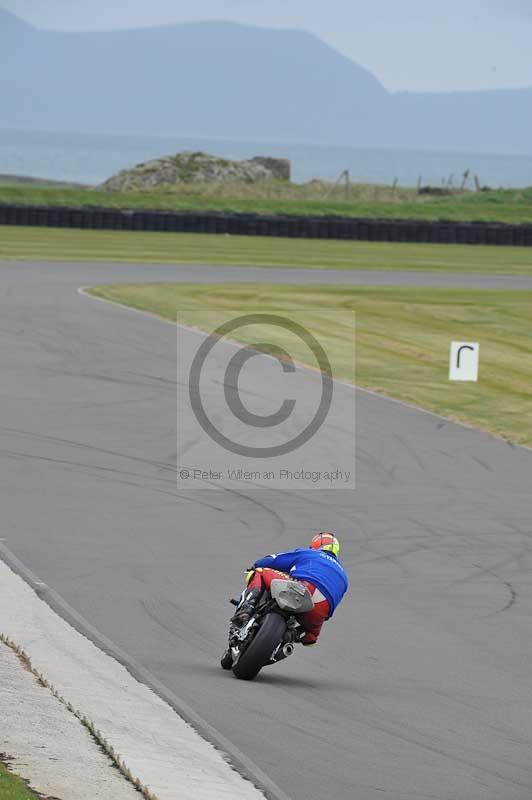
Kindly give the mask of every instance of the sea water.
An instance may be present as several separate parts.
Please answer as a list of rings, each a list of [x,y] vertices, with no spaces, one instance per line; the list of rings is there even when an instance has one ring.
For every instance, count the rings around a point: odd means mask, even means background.
[[[292,165],[292,179],[297,182],[305,182],[315,178],[335,180],[343,170],[348,170],[352,181],[387,184],[397,183],[403,186],[414,186],[420,179],[423,184],[440,185],[452,177],[454,185],[460,185],[463,173],[469,169],[470,176],[477,175],[481,184],[497,188],[532,186],[532,156],[389,149],[359,148],[292,143],[235,141],[169,136],[154,137],[142,135],[40,131],[23,131],[0,129],[0,174],[24,175],[50,179],[90,184],[100,183],[118,171],[150,159],[183,151],[201,151],[232,159],[241,159],[259,155],[288,157]]]

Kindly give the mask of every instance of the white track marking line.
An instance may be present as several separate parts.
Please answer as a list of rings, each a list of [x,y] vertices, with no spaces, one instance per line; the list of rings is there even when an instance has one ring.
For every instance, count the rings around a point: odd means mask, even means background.
[[[337,378],[333,378],[334,383],[351,388],[359,392],[371,395],[383,401],[389,402],[432,417],[450,424],[485,435],[497,441],[505,443],[512,447],[527,451],[532,453],[532,447],[511,442],[491,432],[467,423],[452,419],[414,404],[377,392]],[[153,312],[140,309],[93,295],[87,291],[92,287],[79,287],[77,292],[84,297],[94,300],[157,319],[161,322],[205,336],[209,336],[207,331],[189,326],[166,319]],[[242,347],[242,343],[226,338],[225,342],[234,346]],[[308,365],[295,362],[300,367],[316,372]]]

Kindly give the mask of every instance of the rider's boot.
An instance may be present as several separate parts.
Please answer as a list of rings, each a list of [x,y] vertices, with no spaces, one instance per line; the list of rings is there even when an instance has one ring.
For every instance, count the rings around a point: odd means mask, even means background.
[[[233,660],[230,648],[228,648],[222,656],[220,663],[223,669],[227,670],[231,670]]]
[[[243,628],[248,623],[256,608],[258,601],[262,594],[262,589],[258,588],[254,588],[248,590],[245,594],[236,612],[231,621],[233,626],[236,628]]]
[[[232,668],[231,640],[235,634],[246,625],[254,612],[258,601],[262,593],[262,589],[254,588],[246,591],[232,619],[229,634],[229,645],[223,655],[220,662],[223,669],[228,670]]]

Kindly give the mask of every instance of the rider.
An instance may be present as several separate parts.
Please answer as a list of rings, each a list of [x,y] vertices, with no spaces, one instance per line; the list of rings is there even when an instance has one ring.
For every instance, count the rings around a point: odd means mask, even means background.
[[[232,620],[235,627],[243,627],[249,620],[263,591],[269,589],[273,579],[299,580],[307,587],[314,601],[314,608],[310,611],[299,615],[298,620],[306,632],[301,644],[312,645],[316,643],[324,622],[331,617],[348,588],[348,579],[345,571],[338,558],[340,543],[333,532],[321,532],[314,536],[310,544],[310,548],[301,548],[279,554],[267,556],[256,561],[248,578],[248,587]]]

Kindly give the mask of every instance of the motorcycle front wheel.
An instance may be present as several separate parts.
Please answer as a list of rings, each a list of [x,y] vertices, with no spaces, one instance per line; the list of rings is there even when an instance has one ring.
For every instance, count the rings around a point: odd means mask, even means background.
[[[283,639],[286,629],[285,619],[278,613],[269,613],[264,618],[262,625],[251,642],[232,667],[232,671],[237,678],[244,680],[253,680],[259,672],[261,668],[267,664],[274,650]]]

